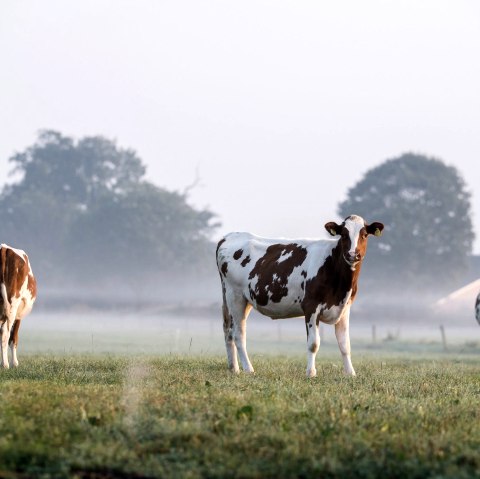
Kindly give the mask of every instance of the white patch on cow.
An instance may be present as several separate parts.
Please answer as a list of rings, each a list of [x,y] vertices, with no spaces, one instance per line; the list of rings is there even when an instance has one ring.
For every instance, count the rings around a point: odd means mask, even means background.
[[[284,250],[281,255],[277,262],[278,263],[280,263],[286,260],[292,256],[293,255],[293,251],[286,252],[286,250]]]
[[[361,230],[365,225],[364,219],[358,216],[352,215],[345,222],[345,226],[349,232],[350,239],[351,243],[349,254],[354,255],[357,247],[360,233]]]
[[[1,283],[0,288],[1,295],[5,306],[6,309],[7,307],[6,313],[10,308],[10,304],[7,293],[5,283]]]
[[[346,295],[344,299],[337,305],[333,305],[329,308],[326,307],[326,304],[319,304],[316,309],[315,316],[317,316],[320,314],[319,320],[325,323],[330,325],[335,324],[340,320],[344,312],[346,307],[348,307],[348,303],[351,297],[352,291],[353,290],[349,290]]]

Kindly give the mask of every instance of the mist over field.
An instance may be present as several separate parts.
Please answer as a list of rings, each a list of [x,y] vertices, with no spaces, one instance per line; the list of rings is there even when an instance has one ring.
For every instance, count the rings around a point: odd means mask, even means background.
[[[480,479],[480,302],[475,319],[475,303],[480,287],[480,2],[465,0],[345,0],[341,2],[310,0],[162,0],[1,0],[0,9],[0,298],[3,363],[0,369],[0,478],[89,479],[359,478]],[[273,320],[252,309],[246,325],[246,347],[241,315],[248,301],[279,317],[303,311],[310,317]],[[355,295],[357,262],[362,261],[357,293],[349,315],[350,299]],[[229,232],[248,232],[260,239],[237,235],[217,246]],[[24,316],[35,294],[34,272],[38,296],[31,313]]]

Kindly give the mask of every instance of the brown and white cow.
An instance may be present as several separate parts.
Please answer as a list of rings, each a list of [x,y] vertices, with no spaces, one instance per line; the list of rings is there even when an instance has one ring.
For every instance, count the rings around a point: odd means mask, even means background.
[[[356,375],[350,359],[349,316],[351,305],[357,293],[357,286],[361,265],[366,252],[368,235],[380,236],[384,227],[382,223],[375,222],[368,225],[360,216],[350,215],[339,225],[334,222],[326,223],[325,228],[335,239],[306,240],[266,239],[247,233],[230,233],[219,242],[217,248],[217,264],[222,282],[224,331],[229,369],[235,372],[239,371],[237,351],[243,368],[246,372],[254,372],[246,350],[246,320],[252,307],[265,315],[275,319],[305,316],[307,336],[307,377],[316,377],[315,357],[320,345],[319,322],[335,325],[335,332],[343,359],[345,374]]]
[[[27,255],[24,251],[13,248],[1,243],[0,250],[0,305],[1,317],[0,321],[1,333],[2,365],[5,368],[9,368],[8,356],[8,344],[10,344],[12,355],[12,365],[16,367],[18,364],[17,355],[18,335],[21,319],[30,312],[36,298],[36,282]]]

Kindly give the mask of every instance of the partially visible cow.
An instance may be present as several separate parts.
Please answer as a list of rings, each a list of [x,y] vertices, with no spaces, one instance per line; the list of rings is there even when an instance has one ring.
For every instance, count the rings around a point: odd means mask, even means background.
[[[12,365],[16,367],[18,364],[17,355],[18,335],[21,319],[30,312],[36,298],[36,282],[27,255],[24,251],[13,248],[1,243],[0,250],[0,307],[1,317],[0,322],[1,334],[2,366],[9,369],[8,354],[8,344],[10,344],[12,355]]]
[[[479,324],[480,324],[480,293],[479,293],[476,300],[475,311],[476,315],[476,319]]]
[[[366,252],[368,235],[381,236],[384,225],[378,222],[367,224],[360,216],[350,215],[339,225],[334,222],[325,223],[326,231],[336,239],[302,240],[266,239],[247,233],[230,233],[219,242],[217,248],[217,264],[221,279],[223,295],[223,313],[225,340],[229,368],[235,372],[239,371],[237,351],[243,368],[246,372],[254,373],[246,348],[246,320],[252,307],[261,313],[275,319],[305,316],[307,336],[307,377],[316,377],[315,357],[320,345],[319,322],[335,325],[335,332],[343,359],[345,374],[356,375],[351,361],[349,330],[349,319],[350,307],[357,293],[357,286],[361,265]]]

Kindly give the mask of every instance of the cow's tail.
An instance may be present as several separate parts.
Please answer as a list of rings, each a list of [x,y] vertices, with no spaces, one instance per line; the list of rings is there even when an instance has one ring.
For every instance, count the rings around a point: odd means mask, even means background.
[[[221,255],[222,257],[221,247],[226,240],[226,237],[224,237],[217,243],[216,252],[216,259],[217,267],[220,271]]]

